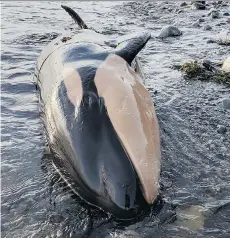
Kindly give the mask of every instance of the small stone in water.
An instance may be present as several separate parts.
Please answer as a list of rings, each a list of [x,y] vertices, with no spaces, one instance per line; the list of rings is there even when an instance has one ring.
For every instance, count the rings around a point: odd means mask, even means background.
[[[230,57],[228,57],[224,62],[221,68],[221,70],[222,70],[227,73],[230,73]]]
[[[197,22],[196,22],[192,24],[192,27],[199,28],[200,26],[201,25]]]
[[[210,149],[214,149],[215,147],[215,145],[214,144],[210,144]]]
[[[227,130],[225,126],[219,125],[217,127],[217,132],[221,134],[224,134]]]
[[[215,41],[211,39],[210,39],[205,43],[209,43],[207,44],[211,43],[215,43]]]
[[[230,110],[230,98],[225,98],[222,102],[223,104],[223,108],[229,110]]]
[[[162,29],[158,37],[161,38],[171,37],[174,36],[178,36],[182,35],[182,33],[177,27],[173,26],[167,26],[163,28]]]
[[[203,28],[203,29],[208,31],[212,29],[213,28],[209,25],[205,25]]]
[[[219,18],[220,16],[220,12],[213,8],[209,11],[208,16],[211,16],[213,18]]]
[[[220,140],[222,142],[226,141],[225,140],[225,137],[221,137]]]
[[[205,1],[196,1],[191,5],[193,5],[193,9],[194,8],[197,10],[205,10]]]
[[[182,2],[181,4],[180,2],[180,7],[187,6],[187,3],[186,2]]]
[[[199,22],[202,23],[200,22],[205,22],[205,19],[201,18],[197,21]]]

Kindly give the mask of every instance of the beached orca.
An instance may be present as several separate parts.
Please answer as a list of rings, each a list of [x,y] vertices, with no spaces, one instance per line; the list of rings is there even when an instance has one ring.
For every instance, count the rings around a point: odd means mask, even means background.
[[[53,165],[75,193],[88,203],[108,212],[121,219],[129,219],[137,215],[140,208],[153,203],[158,194],[160,166],[160,145],[158,124],[151,96],[144,86],[140,63],[136,57],[150,38],[150,34],[146,32],[122,37],[115,40],[89,29],[75,11],[68,7],[62,6],[72,17],[81,28],[69,36],[61,36],[55,39],[42,51],[37,63],[36,72],[42,115],[49,146],[53,157]]]

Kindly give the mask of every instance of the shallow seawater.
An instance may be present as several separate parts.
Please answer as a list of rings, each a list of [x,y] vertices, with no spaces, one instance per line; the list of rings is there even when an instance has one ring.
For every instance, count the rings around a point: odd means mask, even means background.
[[[184,80],[180,72],[172,69],[172,65],[193,59],[208,59],[219,63],[229,55],[230,47],[216,44],[206,44],[207,40],[215,35],[222,29],[229,29],[230,24],[226,22],[227,17],[212,19],[207,16],[208,10],[197,10],[179,7],[179,3],[167,2],[28,2],[6,1],[1,4],[2,32],[1,59],[2,63],[1,88],[1,118],[2,122],[1,143],[2,202],[1,207],[1,235],[6,238],[23,237],[115,237],[230,237],[230,112],[224,109],[222,103],[223,98],[230,97],[230,88],[213,82],[189,81]],[[65,11],[59,6],[63,3],[73,8],[80,14],[87,24],[102,33],[116,37],[128,33],[144,30],[150,30],[152,38],[140,55],[141,60],[146,77],[146,85],[150,92],[154,101],[161,131],[162,158],[161,187],[161,197],[149,213],[137,220],[127,223],[118,222],[95,209],[89,208],[68,189],[53,170],[50,164],[50,157],[45,150],[45,140],[38,108],[38,98],[32,77],[37,57],[44,46],[59,34],[66,34],[75,28],[75,24]],[[156,38],[162,27],[173,23],[183,31],[183,36],[161,40]],[[206,21],[199,24],[203,25],[208,24],[212,26],[212,31],[205,31],[201,28],[195,28],[190,25],[202,17]],[[226,125],[227,131],[224,135],[217,132],[217,125]],[[230,10],[230,5],[219,8],[222,13]],[[179,13],[175,9],[183,9]]]

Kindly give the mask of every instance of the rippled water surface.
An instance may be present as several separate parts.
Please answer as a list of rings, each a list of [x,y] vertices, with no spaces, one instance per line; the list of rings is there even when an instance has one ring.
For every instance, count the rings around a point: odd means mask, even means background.
[[[161,187],[161,198],[149,214],[131,223],[119,223],[94,209],[89,209],[67,189],[51,168],[49,155],[45,153],[45,141],[38,111],[38,100],[32,76],[37,58],[43,47],[59,34],[71,32],[76,26],[67,14],[60,6],[62,2],[10,2],[6,1],[1,4],[2,12],[2,50],[1,54],[2,66],[1,104],[2,140],[1,170],[2,174],[2,237],[93,237],[230,237],[230,113],[222,107],[222,99],[230,96],[230,90],[223,85],[219,85],[212,82],[185,81],[180,72],[173,70],[171,66],[192,59],[207,59],[217,62],[223,61],[229,54],[230,47],[206,43],[207,39],[214,36],[222,29],[228,29],[230,24],[225,22],[227,18],[213,19],[207,16],[208,10],[197,11],[190,8],[181,8],[178,3],[146,2],[63,2],[78,12],[88,25],[103,33],[116,37],[124,34],[147,29],[152,33],[152,38],[140,55],[146,77],[146,84],[154,100],[161,130],[162,158]],[[163,26],[173,23],[183,31],[183,36],[161,40],[155,38]],[[200,18],[206,19],[201,25],[208,24],[212,25],[212,31],[205,31],[201,28],[195,28],[190,25]],[[227,131],[224,135],[217,132],[217,125],[226,125]],[[220,8],[221,13],[229,11],[229,5]],[[182,9],[182,13],[175,10]]]

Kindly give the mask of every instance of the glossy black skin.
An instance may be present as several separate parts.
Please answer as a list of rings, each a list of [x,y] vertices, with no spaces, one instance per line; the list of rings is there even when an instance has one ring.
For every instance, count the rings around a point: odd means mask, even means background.
[[[113,127],[106,109],[103,98],[99,97],[97,89],[94,80],[98,66],[107,58],[110,53],[102,47],[92,43],[83,43],[70,46],[62,52],[61,57],[63,67],[67,64],[73,66],[81,77],[83,97],[77,115],[75,115],[75,107],[68,98],[67,90],[62,79],[58,88],[58,105],[63,116],[64,115],[66,127],[68,131],[69,137],[64,133],[59,131],[55,132],[54,140],[49,140],[49,134],[47,135],[51,151],[54,155],[53,161],[62,175],[78,195],[88,203],[103,209],[105,211],[113,214],[116,218],[123,219],[130,219],[136,216],[140,212],[139,210],[147,206],[141,190],[140,183],[129,157],[126,152]],[[44,84],[40,89],[42,94],[51,93],[52,89],[47,89]],[[44,112],[44,124],[46,128],[47,121]],[[46,80],[40,83],[45,84]],[[49,97],[43,97],[48,100]],[[42,95],[40,100],[43,101]]]
[[[75,169],[77,174],[73,174],[75,182],[81,180],[81,186],[78,193],[87,201],[93,204],[97,204],[105,210],[109,211],[117,217],[122,218],[128,218],[134,216],[137,211],[138,206],[140,202],[144,203],[144,198],[138,198],[138,195],[142,195],[138,182],[135,171],[129,159],[120,142],[108,116],[106,108],[104,104],[104,99],[99,97],[97,91],[94,81],[94,77],[97,69],[96,66],[104,61],[109,52],[103,52],[94,51],[94,45],[86,44],[69,50],[64,57],[64,63],[77,63],[77,61],[87,60],[87,64],[76,69],[81,77],[82,82],[83,96],[77,118],[74,115],[75,108],[68,99],[64,84],[60,87],[59,96],[62,103],[63,113],[67,121],[67,127],[70,132],[76,158],[79,167]],[[90,66],[88,59],[93,63]]]

